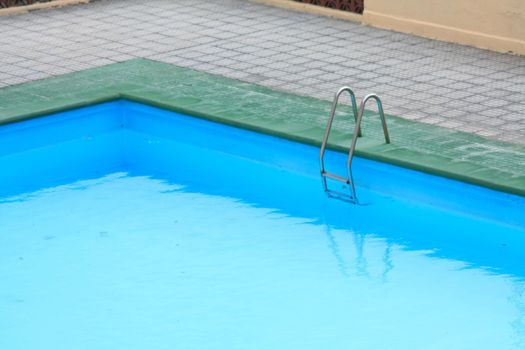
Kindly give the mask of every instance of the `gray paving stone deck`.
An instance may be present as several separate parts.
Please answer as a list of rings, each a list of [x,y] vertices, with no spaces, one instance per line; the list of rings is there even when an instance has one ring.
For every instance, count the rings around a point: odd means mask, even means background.
[[[0,87],[7,86],[139,57],[147,58],[237,79],[299,94],[330,99],[339,86],[348,85],[354,87],[359,97],[372,91],[381,95],[387,112],[406,118],[525,145],[525,57],[482,50],[364,26],[351,22],[284,10],[240,0],[212,0],[201,2],[190,0],[107,0],[81,5],[0,18]]]

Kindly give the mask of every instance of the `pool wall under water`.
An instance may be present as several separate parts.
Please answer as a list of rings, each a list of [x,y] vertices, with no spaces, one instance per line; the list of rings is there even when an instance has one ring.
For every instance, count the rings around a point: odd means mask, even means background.
[[[158,144],[172,140],[189,147],[200,147],[285,169],[319,181],[318,148],[187,116],[153,107],[123,100],[111,102],[0,127],[1,183],[6,184],[0,188],[0,196],[30,190],[33,185],[39,187],[49,181],[78,176],[88,171],[126,170],[136,164],[154,163],[156,167],[166,166],[175,159],[172,150]],[[525,198],[378,162],[356,157],[352,168],[361,203],[367,205],[366,190],[377,192],[402,200],[453,210],[510,225],[525,226],[525,219],[522,214],[525,202]],[[191,162],[202,169],[205,180],[212,181],[218,171],[242,182],[244,178],[232,169],[228,169],[213,159],[188,159],[177,157],[176,162]],[[336,173],[345,174],[346,154],[328,151],[327,156],[327,168]],[[46,153],[48,147],[59,147],[61,154],[56,157],[37,157],[38,152]],[[31,150],[23,155],[31,161],[26,161],[18,155],[16,162],[10,162],[10,156]],[[286,184],[285,193],[294,189],[294,183]],[[259,182],[259,177],[245,180]],[[145,134],[137,138],[128,135]],[[273,188],[277,194],[283,188]],[[67,143],[75,143],[75,147],[69,147]]]

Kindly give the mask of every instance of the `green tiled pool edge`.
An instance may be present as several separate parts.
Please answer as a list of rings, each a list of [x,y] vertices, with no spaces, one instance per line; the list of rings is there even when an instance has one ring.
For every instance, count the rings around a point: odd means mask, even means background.
[[[330,102],[273,90],[260,86],[145,59],[135,59],[128,61],[0,89],[0,124],[5,124],[65,110],[121,98],[132,100],[220,122],[319,146],[329,112]],[[357,154],[370,159],[378,160],[519,195],[525,196],[525,147],[489,139],[474,135],[411,121],[389,115],[388,120],[392,143],[388,145],[383,143],[381,127],[378,116],[368,111],[363,120],[363,137],[358,140]],[[328,147],[338,150],[347,150],[354,126],[347,107],[343,107],[338,113]]]

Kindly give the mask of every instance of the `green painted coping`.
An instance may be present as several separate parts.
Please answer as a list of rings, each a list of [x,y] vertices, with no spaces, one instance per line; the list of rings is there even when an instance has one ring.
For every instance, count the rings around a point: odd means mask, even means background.
[[[260,86],[145,59],[135,59],[128,61],[0,89],[0,124],[6,124],[69,109],[121,98],[132,100],[187,114],[319,146],[330,110],[330,102],[277,91]],[[378,116],[368,111],[363,118],[363,137],[359,139],[356,155],[475,184],[506,192],[525,196],[525,147],[484,138],[479,136],[406,120],[393,116],[387,117],[392,143],[385,145]],[[340,106],[330,139],[329,148],[347,152],[354,126],[347,106]]]

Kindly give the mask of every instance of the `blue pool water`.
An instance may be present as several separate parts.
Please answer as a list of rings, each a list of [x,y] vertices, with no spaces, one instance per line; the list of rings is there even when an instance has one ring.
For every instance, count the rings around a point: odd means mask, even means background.
[[[0,349],[335,349],[462,349],[525,349],[525,199],[358,158],[353,169],[362,206],[325,198],[319,177],[317,148],[220,125],[129,102],[119,101],[0,127]],[[345,154],[329,153],[326,164],[332,171],[344,173]]]

